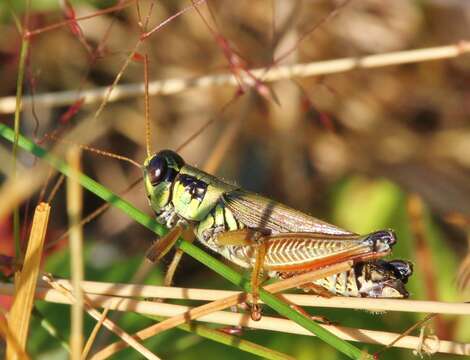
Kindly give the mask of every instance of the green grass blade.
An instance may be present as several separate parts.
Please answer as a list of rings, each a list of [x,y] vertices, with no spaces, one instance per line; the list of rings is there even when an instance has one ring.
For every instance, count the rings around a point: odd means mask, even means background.
[[[41,327],[52,337],[57,340],[64,349],[70,354],[70,348],[68,343],[57,328],[50,322],[48,320],[36,307],[33,307],[32,314],[40,323]]]
[[[296,311],[278,298],[265,290],[260,289],[260,297],[268,306],[272,308],[280,314],[288,318],[313,333],[321,339],[349,357],[357,359],[364,359],[365,355],[360,349],[336,336],[312,320]],[[79,180],[81,185],[99,197],[120,209],[136,221],[159,235],[163,235],[167,230],[153,219],[97,182],[90,178],[84,174],[79,174]],[[194,245],[180,239],[177,244],[183,251],[247,292],[251,292],[250,283],[243,276],[203,251]],[[69,176],[71,171],[67,164],[63,161],[52,155],[42,148],[38,146],[28,139],[20,135],[18,141],[19,146],[24,149],[45,160],[64,175]],[[15,135],[12,129],[3,124],[0,124],[0,135],[6,139],[12,142]]]
[[[176,327],[187,332],[195,333],[200,336],[238,349],[270,360],[293,360],[294,358],[288,355],[268,348],[232,335],[226,334],[218,330],[200,324],[192,323],[190,324],[183,324]],[[166,319],[165,317],[141,314],[155,321],[162,321]]]
[[[29,46],[29,41],[24,38],[22,40],[19,59],[18,72],[16,91],[16,106],[14,118],[14,138],[12,144],[13,166],[13,176],[16,176],[18,141],[20,134],[20,126],[22,102],[23,85],[27,55]],[[18,261],[22,261],[22,253],[20,243],[20,211],[18,205],[13,212],[13,231],[15,243],[15,254]]]

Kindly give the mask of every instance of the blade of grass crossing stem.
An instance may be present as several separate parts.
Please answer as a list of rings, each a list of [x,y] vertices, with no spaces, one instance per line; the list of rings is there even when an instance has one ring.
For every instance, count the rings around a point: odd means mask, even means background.
[[[16,279],[15,284],[15,294],[14,301],[9,316],[9,327],[23,350],[25,350],[26,341],[28,333],[30,320],[42,253],[50,211],[50,206],[45,203],[40,203],[36,208],[27,249],[23,267]],[[7,344],[7,359],[18,359],[17,354],[14,348],[11,344]]]
[[[57,340],[65,351],[69,354],[70,354],[70,348],[68,343],[57,328],[36,308],[38,307],[33,307],[32,314],[40,324],[43,329],[52,337]]]
[[[75,298],[75,302],[71,305],[71,333],[70,338],[71,360],[80,360],[82,352],[83,342],[83,295],[80,284],[83,279],[83,264],[82,229],[80,225],[80,221],[82,209],[82,190],[78,178],[80,171],[80,148],[76,146],[72,146],[67,153],[67,160],[73,172],[72,176],[67,177],[67,210],[70,226],[69,240],[70,238],[70,250],[73,255],[71,258],[71,269],[73,289],[72,292]]]
[[[269,306],[275,310],[280,314],[292,320],[313,333],[324,341],[351,358],[360,359],[364,359],[364,354],[360,349],[349,343],[341,339],[310,319],[291,308],[285,303],[273,295],[261,289],[260,294],[261,299]],[[166,231],[164,227],[126,201],[125,201],[102,185],[98,183],[84,174],[80,174],[79,177],[80,184],[96,195],[120,209],[136,221],[159,235],[163,235]],[[176,245],[188,254],[204,264],[231,282],[250,293],[250,284],[243,276],[209,255],[197,247],[180,239]],[[26,138],[20,135],[18,143],[20,147],[45,160],[59,171],[68,176],[71,176],[71,170],[65,162],[52,155]],[[13,141],[14,137],[14,131],[4,124],[0,124],[0,135],[9,141]]]

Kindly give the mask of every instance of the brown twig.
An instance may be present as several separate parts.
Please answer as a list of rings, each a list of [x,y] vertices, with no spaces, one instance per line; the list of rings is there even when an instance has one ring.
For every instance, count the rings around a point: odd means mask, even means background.
[[[419,62],[430,61],[454,58],[470,52],[470,41],[464,39],[458,43],[444,46],[402,51],[359,57],[354,57],[325,61],[279,66],[271,69],[266,73],[267,68],[260,68],[249,71],[255,76],[263,76],[263,81],[270,82],[286,79],[310,77],[344,72],[362,69],[374,68]],[[178,78],[163,80],[149,81],[149,95],[170,95],[193,88],[203,88],[218,85],[224,85],[239,86],[236,78],[230,73],[208,75],[195,78]],[[143,83],[136,83],[117,86],[113,87],[114,91],[110,92],[108,87],[100,87],[83,91],[82,95],[86,104],[99,102],[106,98],[106,102],[110,102],[140,96],[144,93],[145,87]],[[77,92],[72,90],[53,93],[35,94],[36,105],[50,107],[71,104],[76,100]],[[0,101],[0,113],[12,113],[15,109],[15,97],[2,97]],[[28,96],[23,96],[22,106],[30,106],[32,99]],[[245,82],[250,83],[251,78],[244,78]]]

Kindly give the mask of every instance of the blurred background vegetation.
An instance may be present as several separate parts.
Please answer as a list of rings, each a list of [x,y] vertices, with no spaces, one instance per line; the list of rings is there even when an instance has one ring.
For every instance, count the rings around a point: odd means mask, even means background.
[[[264,97],[250,87],[242,94],[233,86],[194,87],[173,95],[151,97],[152,150],[176,149],[209,120],[215,120],[179,152],[187,162],[199,166],[207,165],[218,176],[353,231],[363,233],[383,228],[394,228],[399,238],[392,257],[413,261],[415,272],[407,287],[413,299],[456,301],[468,300],[468,293],[457,288],[459,266],[468,252],[467,229],[470,217],[470,57],[464,56],[449,60],[425,62],[322,76],[284,80],[269,84],[272,92]],[[232,53],[246,68],[270,66],[278,56],[292,49],[281,64],[300,63],[459,43],[469,37],[470,9],[469,1],[414,0],[351,0],[345,7],[332,0],[210,1],[200,9],[216,36],[193,10],[179,16],[144,41],[139,52],[149,54],[150,79],[190,78],[230,71],[221,38],[228,40]],[[140,35],[136,7],[132,6],[80,22],[80,34],[68,25],[32,37],[25,83],[25,94],[78,90],[75,100],[80,101],[81,91],[111,84]],[[142,163],[145,157],[144,110],[143,95],[108,103],[92,128],[88,125],[99,104],[52,107],[38,104],[24,108],[21,132],[51,147],[54,143],[47,134],[63,135],[82,124],[87,134],[73,141],[128,156]],[[86,280],[130,282],[146,251],[153,235],[118,211],[111,209],[85,226]],[[164,359],[252,358],[247,354],[174,329],[146,343]],[[21,1],[0,2],[0,97],[15,95],[20,40],[10,6],[21,19],[26,9]],[[301,359],[345,358],[321,341],[308,337],[249,330],[242,336]],[[371,314],[359,311],[314,309],[316,313],[347,326],[402,332],[425,315],[406,313]],[[139,170],[110,158],[83,153],[84,172],[119,193],[140,176]],[[191,287],[229,288],[226,282],[192,259],[185,257],[176,274],[175,285]],[[37,318],[32,325],[28,347],[33,359],[67,358],[64,349],[40,327]],[[56,0],[32,1],[28,29],[36,29],[65,19],[67,6]],[[466,317],[438,316],[430,325],[439,338],[470,342],[470,323]],[[65,238],[45,252],[43,268],[57,276],[70,277],[68,244]],[[53,199],[48,241],[54,241],[68,228],[63,187]],[[37,301],[37,308],[67,338],[69,329],[69,307]],[[155,1],[149,29],[192,3],[187,1]],[[114,1],[71,1],[77,17],[114,5]],[[14,252],[10,217],[1,220],[0,253],[10,255]],[[143,63],[134,57],[119,83],[139,83],[143,81]],[[118,323],[131,333],[150,324],[145,318],[128,313]],[[151,214],[141,184],[123,197]],[[412,358],[412,351],[391,349],[380,356],[384,359]],[[148,276],[146,284],[160,284],[168,259]],[[92,213],[102,202],[86,192],[84,214]],[[24,220],[37,200],[37,193],[21,211]],[[135,352],[126,349],[115,358],[138,358]],[[96,342],[101,345],[111,340],[104,329]],[[32,167],[33,159],[21,153],[21,162]],[[11,125],[13,116],[4,112],[0,119]],[[86,335],[90,332],[95,322],[86,318]],[[151,1],[139,1],[145,15]],[[320,26],[304,38],[303,34],[318,22]],[[433,355],[433,359],[452,359],[451,355]],[[424,221],[424,231],[417,230],[416,222]],[[9,298],[1,297],[2,306],[8,307]],[[363,346],[374,352],[380,347]]]

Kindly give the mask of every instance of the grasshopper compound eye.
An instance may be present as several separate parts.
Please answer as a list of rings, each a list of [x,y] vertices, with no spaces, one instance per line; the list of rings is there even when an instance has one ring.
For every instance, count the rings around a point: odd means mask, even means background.
[[[184,165],[184,160],[176,153],[170,150],[163,150],[155,155],[150,159],[146,165],[146,171],[150,181],[153,186],[158,185],[161,181],[166,181],[170,182],[173,181],[177,173]]]
[[[168,169],[168,166],[166,162],[161,156],[157,155],[156,154],[149,162],[146,168],[148,176],[152,185],[155,186],[163,180],[164,178]]]

